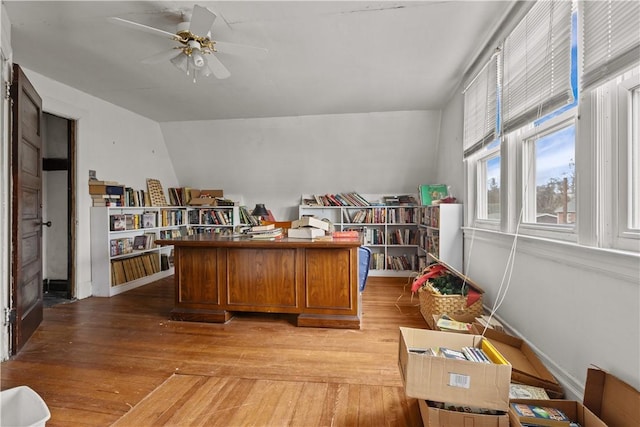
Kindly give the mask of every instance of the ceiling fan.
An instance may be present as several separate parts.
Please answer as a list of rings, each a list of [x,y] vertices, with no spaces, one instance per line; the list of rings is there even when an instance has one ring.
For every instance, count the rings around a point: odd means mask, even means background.
[[[141,62],[151,64],[160,63],[167,60],[188,75],[192,75],[194,83],[197,77],[206,77],[212,74],[219,79],[224,79],[230,76],[230,72],[214,54],[218,52],[223,53],[253,56],[259,58],[266,56],[268,50],[263,48],[233,43],[211,40],[211,29],[216,18],[216,14],[204,7],[198,5],[194,5],[190,20],[178,24],[176,34],[164,30],[116,17],[107,18],[112,22],[126,27],[169,38],[179,44],[168,51],[164,51],[142,60]]]

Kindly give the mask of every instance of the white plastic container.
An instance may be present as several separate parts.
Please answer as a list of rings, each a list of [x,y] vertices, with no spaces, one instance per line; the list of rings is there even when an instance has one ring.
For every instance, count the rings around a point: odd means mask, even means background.
[[[9,389],[0,392],[0,426],[5,427],[43,427],[50,416],[50,411],[42,398],[33,390],[27,386],[21,386]]]

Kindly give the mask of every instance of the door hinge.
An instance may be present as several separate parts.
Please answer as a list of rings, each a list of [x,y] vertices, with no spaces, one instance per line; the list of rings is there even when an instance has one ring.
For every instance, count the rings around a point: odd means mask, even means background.
[[[5,324],[15,324],[16,320],[16,311],[15,309],[5,308],[5,318],[4,320]]]
[[[11,98],[11,82],[7,81],[4,82],[5,88],[5,99],[8,100]]]

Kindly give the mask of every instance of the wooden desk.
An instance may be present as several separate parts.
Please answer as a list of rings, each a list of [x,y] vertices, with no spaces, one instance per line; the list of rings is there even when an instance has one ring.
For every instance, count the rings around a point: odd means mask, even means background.
[[[174,245],[175,285],[175,305],[170,318],[176,320],[224,323],[232,318],[234,312],[296,313],[297,326],[325,327],[359,329],[360,319],[358,276],[358,255],[359,239],[347,239],[314,241],[298,239],[262,240],[243,237],[234,238],[207,234],[203,234],[176,239],[158,240],[159,245]]]

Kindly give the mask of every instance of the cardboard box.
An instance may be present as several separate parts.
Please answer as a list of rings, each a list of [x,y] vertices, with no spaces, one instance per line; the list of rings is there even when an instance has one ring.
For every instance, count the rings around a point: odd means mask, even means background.
[[[511,403],[522,403],[539,406],[552,407],[560,410],[566,414],[570,419],[579,423],[581,427],[605,427],[608,425],[603,422],[594,414],[580,403],[575,401],[563,400],[559,399],[543,400],[513,399]],[[509,409],[509,416],[511,427],[523,427],[519,420],[513,409]]]
[[[188,203],[190,205],[208,205],[212,206],[216,205],[215,197],[223,197],[223,190],[220,189],[216,190],[204,189],[200,190],[192,189],[190,190],[191,198]]]
[[[308,216],[304,216],[297,220],[292,221],[291,228],[295,229],[303,227],[313,227],[318,228],[327,232],[329,228],[329,224],[325,221],[312,217]]]
[[[500,332],[491,329],[487,329],[484,335],[512,365],[512,381],[544,388],[552,399],[560,399],[564,397],[564,392],[562,387],[551,373],[540,360],[533,351],[522,339]]]
[[[410,397],[475,407],[507,411],[509,406],[509,387],[511,376],[511,365],[499,363],[486,364],[464,360],[457,360],[441,357],[435,357],[410,351],[414,349],[427,349],[435,347],[445,347],[460,351],[464,347],[482,347],[489,344],[484,342],[482,336],[400,327],[399,350],[399,367],[406,395]],[[494,360],[503,356],[496,352]]]
[[[588,368],[583,404],[598,417],[608,425],[612,427],[631,426],[640,426],[640,392],[626,383],[614,376],[596,367]]]
[[[428,406],[427,402],[421,399],[419,402],[420,411],[424,427],[450,427],[454,426],[477,427],[509,427],[509,417],[507,413],[503,415],[489,415],[461,412],[447,410]]]
[[[583,403],[559,399],[543,400],[513,399],[512,403],[523,403],[531,405],[550,406],[561,410],[574,421],[580,423],[581,427],[624,427],[640,425],[640,392],[614,376],[596,367],[588,368]],[[509,414],[511,426],[518,427],[522,425],[517,418],[514,412],[510,409]]]

